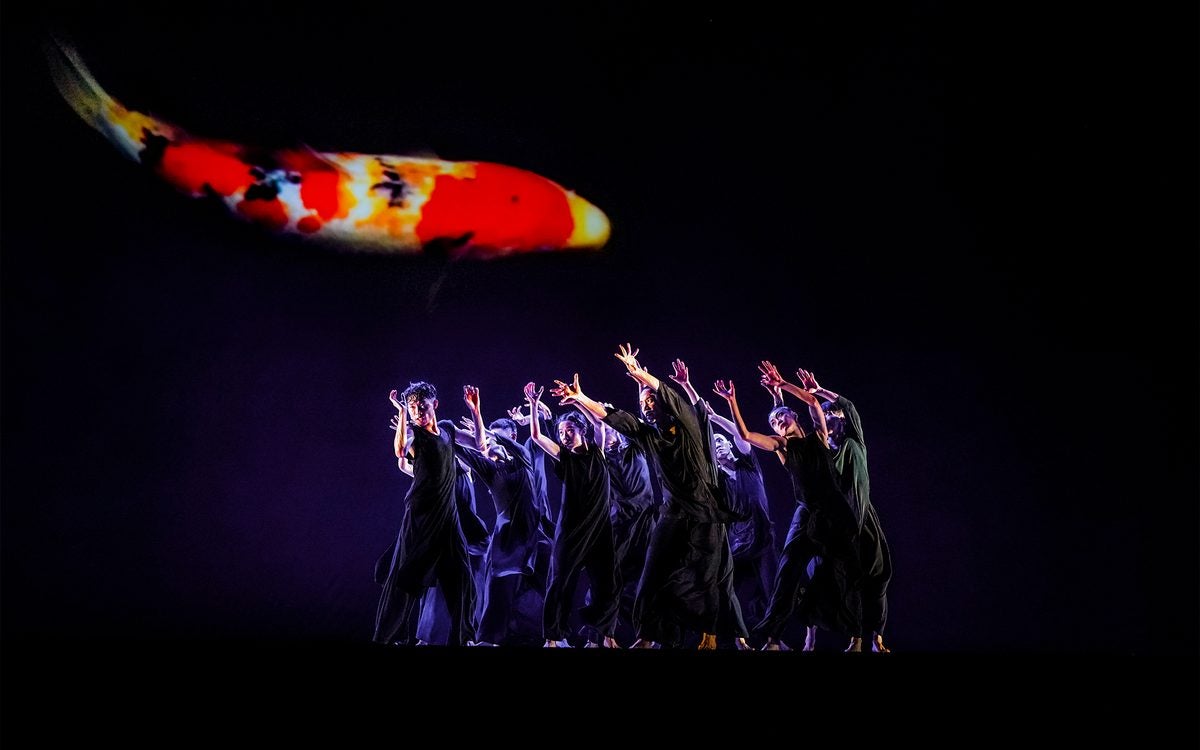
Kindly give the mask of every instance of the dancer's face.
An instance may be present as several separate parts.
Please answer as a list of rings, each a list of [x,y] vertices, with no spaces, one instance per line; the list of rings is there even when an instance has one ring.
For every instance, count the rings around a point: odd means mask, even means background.
[[[724,463],[733,461],[732,448],[731,441],[725,436],[721,434],[717,434],[713,436],[714,454],[718,461]]]
[[[427,429],[436,419],[436,415],[437,399],[420,399],[414,396],[406,402],[408,417],[412,424]]]
[[[799,426],[795,414],[789,410],[786,410],[774,413],[769,417],[769,423],[772,429],[777,435],[781,437],[799,433]]]
[[[573,422],[569,420],[564,420],[558,424],[558,439],[560,444],[569,450],[573,450],[579,446],[582,442],[582,435],[577,425]]]
[[[845,428],[845,419],[842,410],[828,409],[824,411],[826,424],[826,428],[831,441],[840,444]]]
[[[657,425],[661,420],[662,414],[658,404],[657,394],[652,390],[647,388],[640,391],[639,398],[639,405],[642,416],[650,425]]]

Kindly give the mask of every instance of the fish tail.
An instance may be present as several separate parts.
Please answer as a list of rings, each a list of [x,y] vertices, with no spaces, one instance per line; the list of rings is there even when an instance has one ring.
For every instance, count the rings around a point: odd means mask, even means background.
[[[137,161],[149,135],[158,135],[173,138],[178,134],[173,126],[144,114],[128,110],[104,90],[92,75],[74,48],[69,44],[53,36],[42,44],[55,86],[71,108],[89,125],[100,132],[129,158]]]

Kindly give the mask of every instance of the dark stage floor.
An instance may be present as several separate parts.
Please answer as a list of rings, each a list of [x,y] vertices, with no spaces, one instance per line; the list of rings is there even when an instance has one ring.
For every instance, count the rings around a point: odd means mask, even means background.
[[[284,738],[311,739],[318,732],[347,742],[376,733],[426,732],[426,719],[452,714],[449,729],[459,741],[512,730],[502,726],[522,716],[544,715],[550,723],[588,725],[588,716],[600,717],[597,732],[641,726],[693,734],[702,742],[716,722],[734,725],[737,737],[785,741],[796,731],[839,734],[843,725],[860,737],[913,738],[937,744],[990,745],[993,739],[1050,740],[1167,740],[1184,747],[1197,746],[1197,667],[1194,659],[1120,655],[894,653],[889,655],[660,651],[386,648],[363,643],[159,642],[86,641],[72,642],[7,641],[3,653],[3,741],[45,744],[59,739],[110,736],[130,741],[173,744],[176,736],[280,740]]]

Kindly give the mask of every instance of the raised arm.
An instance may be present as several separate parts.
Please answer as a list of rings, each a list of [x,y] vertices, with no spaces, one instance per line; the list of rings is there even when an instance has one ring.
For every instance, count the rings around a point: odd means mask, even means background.
[[[710,420],[719,427],[731,435],[739,452],[743,454],[749,454],[751,450],[751,444],[744,438],[740,434],[736,425],[729,419],[717,414],[706,401],[705,406]]]
[[[537,412],[534,416],[539,420],[539,427],[542,433],[547,435],[553,440],[555,437],[555,422],[554,415],[544,401],[537,401]]]
[[[487,438],[481,414],[481,403],[479,390],[476,386],[466,385],[463,390],[464,400],[471,414],[473,426],[474,447],[483,454],[487,452]]]
[[[689,372],[687,366],[682,360],[677,358],[672,363],[674,373],[669,377],[681,386],[688,398],[690,403],[694,406],[700,399],[699,395],[690,382]]]
[[[560,405],[574,405],[589,413],[597,419],[604,419],[608,414],[608,410],[600,403],[585,395],[581,390],[579,383],[579,376],[576,372],[570,384],[555,379],[555,387],[551,389],[551,394],[560,397]]]
[[[411,476],[413,472],[411,461],[407,458],[406,453],[408,446],[407,415],[405,405],[398,400],[398,390],[393,389],[389,395],[389,400],[398,412],[395,418],[395,428],[394,449],[399,469]]]
[[[413,468],[411,462],[405,457],[398,458],[398,464],[401,471],[409,476],[413,476]],[[392,430],[397,430],[399,426],[399,416],[393,415],[390,420],[390,426]],[[411,438],[411,430],[406,437],[406,440]]]
[[[657,392],[661,384],[659,380],[642,367],[636,358],[639,351],[627,343],[618,347],[619,351],[613,355],[626,366],[628,375],[642,386],[646,386]]]
[[[801,386],[810,392],[821,398],[835,403],[840,398],[839,394],[820,386],[812,372],[798,367],[796,374]]]
[[[732,423],[736,428],[736,435],[741,437],[747,443],[763,450],[773,452],[783,449],[787,442],[782,438],[749,431],[746,426],[738,405],[733,381],[729,381],[727,386],[724,381],[719,380],[714,383],[714,392],[726,400],[729,406],[733,418]]]
[[[593,438],[595,442],[603,452],[607,444],[607,437],[606,432],[610,429],[606,423],[581,405],[575,402],[574,406],[582,414],[591,425],[593,429]],[[608,412],[608,405],[602,404],[600,405]]]
[[[828,446],[828,432],[823,411],[818,398],[803,388],[783,380],[776,367],[771,362],[763,360],[760,366],[764,385],[776,386],[805,402],[816,433],[820,436],[822,442]]]
[[[783,395],[781,389],[777,386],[769,385],[765,378],[760,380],[760,384],[771,394],[773,403],[772,405],[772,409],[777,408],[784,405]]]
[[[539,419],[534,418],[530,420],[531,439],[553,459],[558,460],[560,448],[557,443],[542,433]],[[533,382],[528,382],[524,389],[524,394],[529,404],[531,414],[536,414],[538,406],[543,389],[537,388]]]
[[[797,376],[803,386],[813,393],[831,402],[835,409],[841,410],[844,421],[844,438],[856,440],[865,447],[865,441],[861,418],[854,403],[844,396],[821,386],[816,380],[815,375],[810,371],[798,369]]]

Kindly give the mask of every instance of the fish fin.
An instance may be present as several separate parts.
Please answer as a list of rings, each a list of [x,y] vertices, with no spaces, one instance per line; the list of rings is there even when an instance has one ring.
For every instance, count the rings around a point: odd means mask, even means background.
[[[303,143],[299,143],[294,146],[272,152],[272,160],[282,167],[289,170],[308,172],[315,171],[332,172],[345,175],[344,167],[330,158],[330,154],[321,153]]]
[[[325,165],[331,168],[340,170],[339,165],[329,159],[327,155],[318,151],[305,143],[299,143],[294,149],[295,152],[302,154],[306,157]]]
[[[470,256],[470,243],[474,236],[474,232],[468,232],[460,237],[443,237],[435,238],[424,243],[422,247],[423,254],[436,260],[447,261],[460,260]]]

